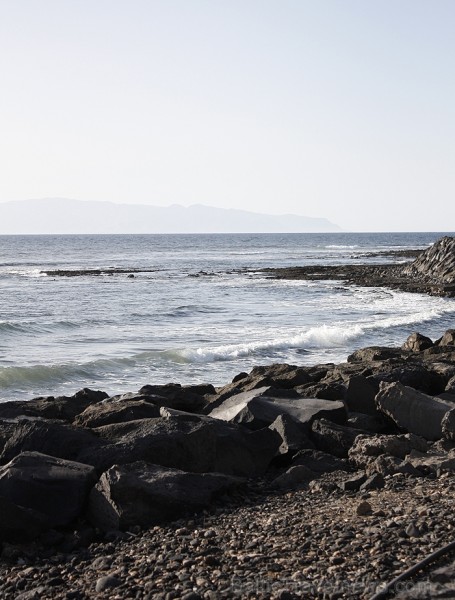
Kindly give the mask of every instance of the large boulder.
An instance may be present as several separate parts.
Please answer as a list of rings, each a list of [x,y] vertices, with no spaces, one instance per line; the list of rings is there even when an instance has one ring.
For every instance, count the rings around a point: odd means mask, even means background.
[[[154,404],[147,401],[126,398],[128,399],[111,400],[91,405],[75,418],[75,424],[82,427],[94,428],[114,423],[118,423],[147,418],[155,418],[160,416],[160,408]]]
[[[269,426],[280,414],[287,414],[300,424],[309,425],[314,418],[326,417],[336,422],[344,422],[346,418],[346,412],[343,402],[309,398],[280,398],[269,396],[270,388],[265,387],[228,397],[221,405],[211,411],[208,415],[214,418],[244,425],[254,430]]]
[[[454,346],[455,344],[455,329],[448,329],[439,341],[438,345],[441,346]]]
[[[350,427],[343,426],[332,422],[323,418],[315,420],[312,424],[310,436],[317,449],[341,458],[347,458],[349,450],[353,445],[357,436],[365,433],[364,431]]]
[[[309,448],[314,448],[314,444],[309,438],[307,434],[306,429],[302,424],[296,421],[290,416],[286,414],[280,414],[269,427],[272,430],[278,432],[282,439],[282,442],[279,449],[279,454],[284,455],[291,454],[302,449]]]
[[[81,462],[86,462],[81,459],[81,455],[93,456],[103,443],[92,431],[73,427],[67,424],[39,419],[33,420],[21,420],[16,421],[12,434],[5,444],[0,459],[0,464],[7,463],[22,452],[38,452],[59,458]]]
[[[176,383],[171,383],[163,385],[153,385],[149,384],[144,386],[139,390],[139,394],[144,396],[144,399],[161,406],[193,413],[198,413],[202,411],[207,402],[206,397],[215,394],[216,390],[212,385],[207,384],[182,386]]]
[[[420,352],[432,347],[434,345],[431,339],[417,332],[415,332],[409,335],[406,341],[402,346],[402,350],[405,350],[413,352]]]
[[[102,472],[114,464],[124,464],[143,460],[150,463],[195,472],[220,472],[233,475],[248,476],[258,475],[264,472],[277,452],[282,440],[278,433],[268,429],[252,432],[238,426],[207,417],[182,412],[164,417],[132,421],[95,428],[93,431],[105,444],[94,453],[89,451],[81,454],[81,460],[95,466]]]
[[[82,513],[90,490],[96,482],[97,476],[94,468],[90,466],[49,456],[36,452],[24,452],[16,457],[6,465],[0,467],[0,497],[10,503],[20,507],[18,510],[26,509],[26,513],[34,522],[37,518],[38,530],[44,527],[51,528],[69,524]]]
[[[427,451],[429,446],[426,440],[413,434],[402,434],[400,435],[378,435],[374,436],[366,435],[360,435],[356,437],[355,441],[348,454],[350,460],[359,467],[364,468],[373,460],[380,456],[385,455],[403,459],[414,450],[424,453]]]
[[[190,473],[175,469],[154,465],[141,461],[120,466],[115,465],[102,475],[99,481],[90,494],[89,517],[93,525],[103,530],[123,530],[133,526],[148,526],[196,512],[209,505],[216,494],[222,493],[239,486],[243,480],[217,473]]]
[[[429,396],[414,389],[399,383],[386,383],[382,382],[376,398],[376,402],[378,409],[391,418],[399,427],[417,435],[421,436],[428,440],[436,440],[442,438],[442,420],[446,413],[453,407],[452,403]]]

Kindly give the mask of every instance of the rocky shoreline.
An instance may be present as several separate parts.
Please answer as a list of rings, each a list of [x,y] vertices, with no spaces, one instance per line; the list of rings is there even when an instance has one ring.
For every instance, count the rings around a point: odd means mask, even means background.
[[[232,383],[217,389],[212,386],[148,385],[134,393],[111,397],[85,388],[73,396],[0,403],[0,595],[6,599],[111,597],[163,599],[268,598],[370,598],[377,589],[420,559],[454,540],[455,444],[455,330],[447,330],[436,342],[415,332],[398,348],[369,347],[354,352],[345,363],[304,367],[282,364],[259,367],[235,377]],[[455,565],[453,553],[406,586],[394,589],[396,598],[443,598],[455,593]]]
[[[427,250],[419,252],[415,260],[402,264],[395,263],[376,265],[367,264],[328,266],[316,266],[269,268],[262,271],[267,276],[278,279],[327,280],[341,280],[347,283],[369,287],[387,287],[403,291],[428,294],[438,296],[455,297],[455,237],[443,237]],[[414,252],[405,251],[401,254],[394,254],[406,258],[415,256]]]
[[[255,367],[250,373],[241,373],[221,389],[210,385],[146,385],[137,392],[110,397],[105,392],[84,389],[69,397],[44,397],[0,404],[0,597],[10,600],[112,598],[205,600],[255,598],[290,600],[297,598],[376,598],[379,589],[439,548],[452,544],[438,561],[391,589],[388,597],[407,599],[455,598],[454,514],[455,470],[455,329],[449,329],[437,341],[413,332],[400,348],[370,347],[353,352],[345,363],[302,366],[282,364]],[[359,285],[378,285],[445,296],[455,296],[455,239],[447,236],[406,264],[274,269],[266,271],[272,277],[344,280]],[[54,272],[63,277],[86,273]],[[114,274],[108,270],[91,274]]]

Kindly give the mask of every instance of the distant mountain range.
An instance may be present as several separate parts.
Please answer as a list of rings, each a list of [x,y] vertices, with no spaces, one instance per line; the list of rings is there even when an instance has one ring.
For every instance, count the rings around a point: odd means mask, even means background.
[[[0,203],[0,234],[102,234],[165,233],[244,233],[331,232],[342,231],[339,227],[326,219],[300,216],[291,214],[277,215],[264,214],[234,209],[223,209],[197,204],[187,207],[175,204],[168,207],[134,204],[117,204],[109,202],[72,200],[63,198],[38,199]]]

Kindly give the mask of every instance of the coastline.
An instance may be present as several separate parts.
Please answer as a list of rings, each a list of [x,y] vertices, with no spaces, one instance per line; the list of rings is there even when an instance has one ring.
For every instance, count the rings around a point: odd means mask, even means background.
[[[405,428],[396,413],[383,407],[384,395],[405,391],[407,399],[423,397],[433,415],[433,402],[446,402],[447,414],[455,415],[455,332],[451,329],[435,342],[412,334],[401,348],[366,347],[350,356],[347,363],[298,367],[290,365],[259,367],[235,377],[232,383],[217,389],[210,386],[145,386],[138,393],[109,398],[101,392],[84,390],[72,397],[50,398],[0,404],[0,422],[2,447],[0,481],[2,543],[0,592],[5,599],[48,598],[184,598],[351,598],[368,597],[403,570],[453,539],[455,524],[453,505],[455,462],[455,430],[452,418],[435,437],[428,428],[427,440],[414,432],[415,423]],[[71,498],[65,491],[65,469],[81,466],[90,470],[90,484],[77,516],[57,525],[51,520]],[[453,588],[455,564],[449,554],[413,583],[419,598],[439,598]],[[29,520],[8,539],[16,516],[6,495],[18,477],[22,491],[33,488],[38,471],[53,515],[48,526],[36,519],[36,511],[43,509],[36,491],[14,505]],[[196,510],[189,498],[195,493],[188,480],[188,463],[206,478],[224,477],[223,485]],[[155,494],[161,477],[177,477],[174,496]],[[229,423],[210,415],[226,406],[232,414]],[[56,477],[60,484],[60,501],[46,489]],[[314,412],[283,418],[296,406],[309,408]],[[151,477],[151,456],[161,465],[158,479]],[[278,418],[269,412],[271,402],[280,406]],[[116,496],[115,481],[121,482],[125,489]],[[32,460],[32,482],[25,460]],[[170,519],[165,505],[175,508]],[[37,531],[30,539],[31,523]],[[427,427],[429,419],[417,426]]]

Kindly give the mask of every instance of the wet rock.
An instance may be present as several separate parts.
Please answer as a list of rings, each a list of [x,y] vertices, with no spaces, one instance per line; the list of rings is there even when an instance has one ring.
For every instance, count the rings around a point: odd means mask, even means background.
[[[439,341],[438,345],[441,346],[454,346],[455,344],[455,329],[448,329]]]
[[[433,347],[433,341],[429,338],[417,332],[410,335],[402,346],[402,350],[408,350],[412,352],[420,352],[429,348]]]

